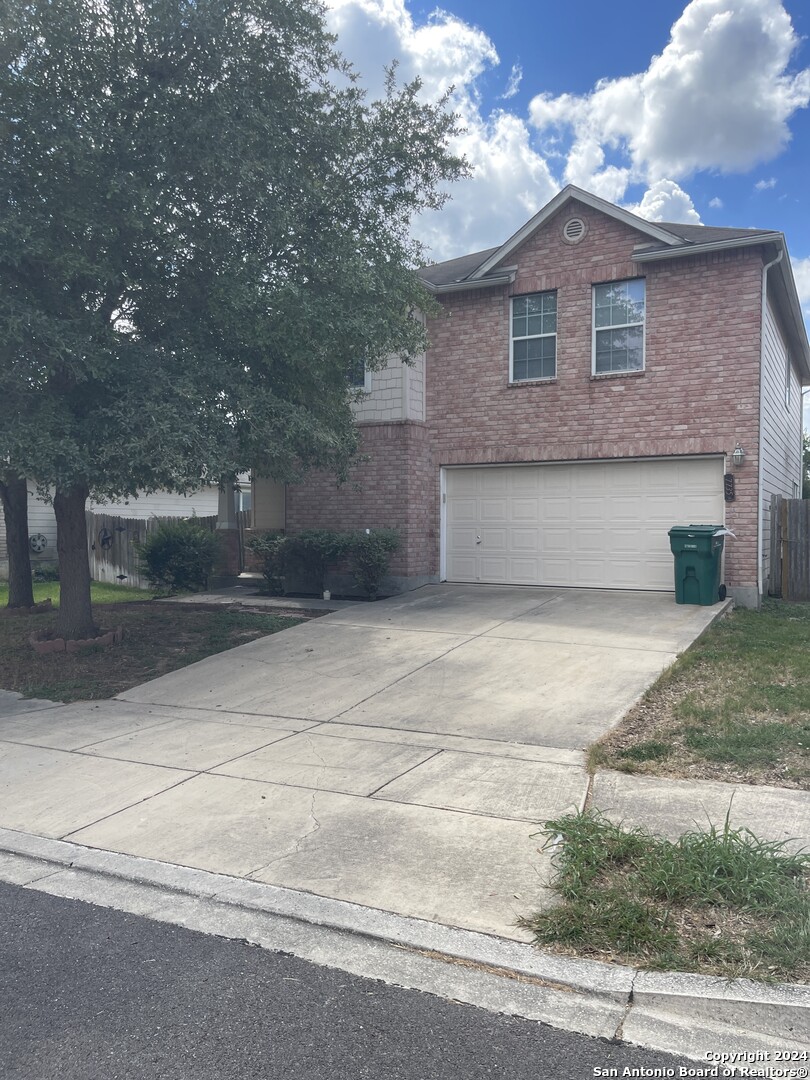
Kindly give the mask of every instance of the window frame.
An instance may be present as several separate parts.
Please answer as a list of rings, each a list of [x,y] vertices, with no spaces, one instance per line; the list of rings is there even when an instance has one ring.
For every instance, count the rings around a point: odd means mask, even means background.
[[[528,293],[521,293],[510,297],[509,310],[509,385],[522,385],[530,383],[551,382],[557,379],[558,367],[558,356],[557,345],[558,329],[551,333],[515,336],[513,327],[514,319],[514,301],[533,297],[541,297],[553,295],[555,299],[555,328],[559,317],[558,294],[558,289],[549,289]],[[522,378],[515,378],[514,369],[514,349],[515,341],[533,340],[544,338],[554,338],[554,371],[553,375]]]
[[[643,373],[646,369],[646,344],[647,304],[646,277],[638,276],[594,283],[591,288],[592,298],[592,341],[591,376],[598,378]],[[596,327],[596,297],[597,289],[611,286],[627,284],[638,281],[642,282],[644,286],[644,317],[641,323],[611,324],[607,326]],[[640,367],[605,371],[598,371],[596,366],[597,360],[597,332],[603,332],[607,330],[627,329],[641,326],[642,354]]]
[[[347,376],[347,381],[348,387],[351,392],[359,391],[367,394],[371,392],[372,386],[372,373],[364,364],[363,373],[363,383],[354,383],[350,381],[350,372]]]

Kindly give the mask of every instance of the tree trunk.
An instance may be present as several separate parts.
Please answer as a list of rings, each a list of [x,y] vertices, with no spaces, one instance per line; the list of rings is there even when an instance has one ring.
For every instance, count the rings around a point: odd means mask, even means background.
[[[0,480],[0,498],[4,512],[9,568],[9,587],[8,608],[30,607],[34,605],[28,529],[27,500],[28,496],[26,480],[11,473],[5,473]]]
[[[53,502],[57,525],[57,546],[60,575],[60,601],[56,627],[57,635],[68,639],[80,639],[91,638],[98,635],[98,629],[93,620],[90,591],[91,580],[88,553],[85,507],[89,492],[87,487],[76,485],[66,489],[57,488]]]

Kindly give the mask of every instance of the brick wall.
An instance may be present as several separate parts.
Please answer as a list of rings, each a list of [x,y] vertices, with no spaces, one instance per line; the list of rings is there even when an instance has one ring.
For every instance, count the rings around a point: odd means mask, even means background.
[[[442,298],[442,314],[429,324],[430,346],[427,358],[427,414],[431,437],[431,466],[435,475],[443,464],[569,460],[731,452],[738,440],[748,453],[745,467],[737,473],[737,500],[727,506],[727,523],[739,536],[729,547],[726,579],[731,586],[756,584],[756,495],[758,436],[761,275],[762,259],[758,249],[642,265],[631,261],[633,244],[649,242],[645,236],[580,204],[567,206],[506,260],[520,268],[513,286],[491,291],[471,291]],[[634,277],[646,278],[646,361],[645,372],[591,376],[592,284]],[[558,292],[557,378],[549,382],[509,385],[509,297],[549,289]],[[589,232],[577,246],[563,242],[560,228],[574,214],[587,222]],[[438,518],[438,500],[434,510],[434,532]]]
[[[369,458],[340,490],[329,477],[317,476],[288,492],[287,527],[291,533],[314,525],[338,528],[397,527],[405,538],[405,547],[395,558],[391,572],[412,577],[439,573],[439,474],[444,465],[730,453],[739,440],[747,452],[745,467],[736,471],[737,500],[727,505],[726,522],[739,538],[727,545],[726,580],[731,587],[751,587],[757,579],[756,496],[758,456],[761,254],[757,248],[641,265],[632,261],[632,248],[649,237],[577,203],[568,205],[505,260],[519,267],[513,287],[462,292],[441,299],[442,313],[428,324],[430,345],[425,362],[425,423],[363,422],[363,449]],[[644,372],[591,376],[592,284],[634,277],[646,278],[646,363]],[[557,378],[549,382],[509,385],[509,297],[549,289],[558,292]],[[574,214],[586,221],[588,233],[578,245],[568,245],[561,237],[561,227]]]
[[[396,528],[404,539],[401,548],[392,558],[390,570],[393,575],[413,577],[426,573],[424,567],[430,559],[430,551],[439,544],[431,518],[432,502],[438,501],[438,480],[435,500],[424,486],[429,483],[428,432],[424,424],[404,422],[362,424],[361,454],[367,459],[353,469],[347,482],[338,488],[333,476],[325,473],[311,473],[305,484],[289,487],[287,493],[287,533],[293,534],[310,527],[327,527],[341,532],[367,528]]]

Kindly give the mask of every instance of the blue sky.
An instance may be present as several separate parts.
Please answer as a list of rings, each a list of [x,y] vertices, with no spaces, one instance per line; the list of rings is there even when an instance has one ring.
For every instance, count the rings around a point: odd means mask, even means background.
[[[802,0],[616,0],[611,5],[590,0],[504,0],[444,0],[440,8],[420,0],[326,0],[330,26],[338,35],[338,46],[362,74],[372,94],[382,86],[383,65],[397,58],[403,76],[421,75],[429,96],[455,85],[454,103],[468,130],[459,143],[475,170],[472,178],[453,187],[453,199],[441,213],[419,220],[415,230],[437,260],[501,243],[569,181],[652,219],[775,229],[785,232],[806,314],[810,317],[810,216],[806,213],[810,158],[810,6]]]

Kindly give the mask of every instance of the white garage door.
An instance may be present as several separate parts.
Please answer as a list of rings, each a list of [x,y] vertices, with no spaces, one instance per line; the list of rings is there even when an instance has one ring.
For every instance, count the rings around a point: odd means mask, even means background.
[[[673,590],[674,585],[668,530],[674,524],[724,523],[723,458],[695,458],[446,469],[445,474],[446,505],[444,537],[447,581],[537,585]]]

